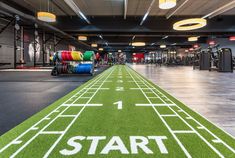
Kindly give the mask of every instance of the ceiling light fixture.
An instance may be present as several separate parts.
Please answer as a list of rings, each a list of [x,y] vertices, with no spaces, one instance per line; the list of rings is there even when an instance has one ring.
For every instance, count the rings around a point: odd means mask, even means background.
[[[78,40],[83,41],[87,41],[87,36],[78,36]]]
[[[134,42],[133,41],[132,46],[145,46],[146,45],[145,42]]]
[[[119,53],[123,51],[122,50],[118,50]]]
[[[198,41],[198,37],[196,36],[192,36],[194,37],[189,37],[188,40],[189,42],[193,42]]]
[[[173,27],[174,30],[183,31],[193,30],[201,28],[207,25],[207,20],[202,18],[191,18],[193,19],[188,19],[179,21],[174,24]]]
[[[166,48],[166,45],[160,45],[160,48]]]
[[[100,51],[101,51],[105,50],[102,48],[97,49]]]
[[[176,6],[176,0],[159,0],[159,8],[162,9],[170,9]]]
[[[47,22],[56,22],[56,15],[52,13],[48,12],[37,12],[37,18],[42,21]]]
[[[99,46],[95,43],[91,44],[91,47],[97,47]]]

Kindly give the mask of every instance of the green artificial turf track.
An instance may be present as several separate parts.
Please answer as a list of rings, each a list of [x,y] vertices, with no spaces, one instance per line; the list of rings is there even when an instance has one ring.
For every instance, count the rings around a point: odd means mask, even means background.
[[[110,68],[62,98],[0,137],[0,158],[13,157],[26,158],[49,157],[79,157],[84,158],[88,157],[121,158],[129,157],[142,158],[146,157],[181,158],[187,157],[200,158],[215,158],[223,157],[230,158],[235,157],[235,139],[192,110],[163,90],[149,81],[127,66],[119,65]]]

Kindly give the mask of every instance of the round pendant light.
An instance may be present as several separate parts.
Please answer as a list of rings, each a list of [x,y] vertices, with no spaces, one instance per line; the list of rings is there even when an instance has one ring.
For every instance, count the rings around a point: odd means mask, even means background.
[[[198,37],[194,36],[195,37],[189,37],[188,40],[189,42],[193,42],[198,41]]]
[[[160,45],[160,48],[166,48],[166,45]]]
[[[176,6],[176,0],[159,0],[159,8],[162,9],[170,9]]]
[[[87,41],[87,36],[78,36],[78,40],[83,41]]]
[[[38,12],[37,14],[37,18],[42,21],[47,22],[56,22],[56,15],[52,13],[48,12]]]
[[[91,47],[97,47],[99,46],[95,43],[91,44]]]
[[[183,31],[193,30],[201,28],[207,25],[207,20],[202,18],[191,18],[193,19],[188,19],[176,22],[173,26],[173,28],[174,30]]]
[[[132,46],[145,46],[146,45],[145,42],[134,42],[133,41]]]

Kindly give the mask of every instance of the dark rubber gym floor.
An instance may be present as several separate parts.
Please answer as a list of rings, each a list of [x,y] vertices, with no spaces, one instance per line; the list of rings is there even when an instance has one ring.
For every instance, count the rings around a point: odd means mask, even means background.
[[[82,84],[92,78],[92,76],[86,75],[65,75],[57,77],[52,77],[49,71],[41,72],[8,72],[0,71],[0,117],[1,115],[0,124],[0,135],[1,135],[22,122],[28,118],[46,107],[58,99],[62,97]],[[102,67],[96,70],[96,75],[105,70],[108,67]]]

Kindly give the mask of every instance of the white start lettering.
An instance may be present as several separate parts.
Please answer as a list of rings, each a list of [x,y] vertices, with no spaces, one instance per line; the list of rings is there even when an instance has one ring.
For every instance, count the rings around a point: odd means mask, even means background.
[[[114,136],[109,139],[108,140],[106,136],[76,136],[71,138],[67,141],[67,145],[70,147],[60,150],[60,154],[67,156],[78,154],[82,149],[83,151],[82,144],[85,141],[89,141],[90,144],[87,155],[103,154],[104,155],[110,154],[113,151],[119,151],[121,155],[122,154],[137,154],[141,151],[147,154],[154,154],[154,151],[160,151],[161,154],[168,154],[168,151],[163,141],[167,139],[167,137],[165,136],[146,136],[148,137],[142,136],[130,136],[129,139],[130,143],[127,143],[131,145],[129,146],[130,150],[128,150],[128,146],[126,146],[122,139],[118,136]],[[97,149],[100,144],[99,141],[103,141],[107,142],[106,145],[102,146],[102,150],[98,152]],[[152,147],[152,150],[149,145],[148,145],[150,141],[153,141],[156,146]],[[157,150],[154,148],[158,148]]]

